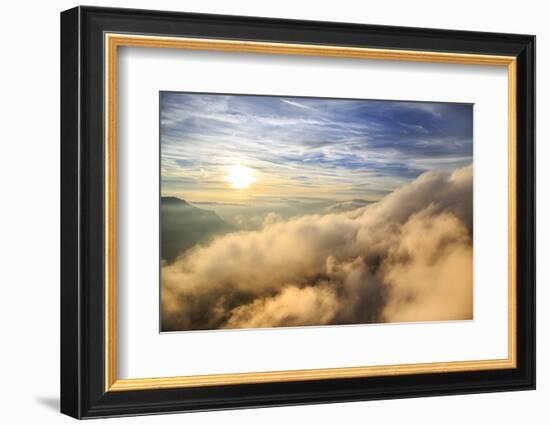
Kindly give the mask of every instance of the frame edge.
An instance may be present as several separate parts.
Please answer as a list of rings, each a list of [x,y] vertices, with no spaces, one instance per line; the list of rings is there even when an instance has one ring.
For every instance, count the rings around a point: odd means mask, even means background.
[[[80,8],[77,7],[60,13],[60,67],[61,71],[60,92],[60,164],[61,219],[60,232],[61,257],[60,278],[60,301],[61,305],[60,322],[61,337],[60,342],[60,412],[75,418],[82,418],[82,382],[80,373],[82,352],[80,341],[80,287],[79,258],[80,254],[79,225],[80,202],[79,197],[80,166],[79,162],[80,125]]]
[[[517,261],[522,267],[517,271],[518,289],[518,316],[518,333],[517,350],[522,359],[522,370],[524,375],[523,389],[536,390],[536,237],[536,35],[525,36],[525,42],[521,51],[518,55],[518,89],[517,144],[518,164],[517,184],[518,190],[517,197],[518,215],[517,213],[518,245]]]

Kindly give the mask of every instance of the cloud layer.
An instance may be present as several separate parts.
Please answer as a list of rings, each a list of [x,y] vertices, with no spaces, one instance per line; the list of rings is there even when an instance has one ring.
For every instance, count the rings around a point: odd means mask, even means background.
[[[285,220],[278,219],[266,220],[260,230],[234,233],[219,237],[207,245],[193,248],[171,264],[163,264],[161,300],[162,308],[162,327],[163,331],[207,329],[291,326],[472,319],[472,166],[451,172],[427,172],[374,204],[348,212],[311,215]]]

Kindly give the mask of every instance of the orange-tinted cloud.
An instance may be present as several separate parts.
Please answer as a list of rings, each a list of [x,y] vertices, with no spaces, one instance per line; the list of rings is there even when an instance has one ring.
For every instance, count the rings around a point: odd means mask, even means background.
[[[180,330],[369,323],[404,321],[459,320],[472,319],[472,167],[467,167],[450,173],[427,172],[375,204],[346,213],[304,216],[284,221],[280,219],[266,220],[261,230],[228,234],[189,251],[173,263],[162,265],[162,330]]]

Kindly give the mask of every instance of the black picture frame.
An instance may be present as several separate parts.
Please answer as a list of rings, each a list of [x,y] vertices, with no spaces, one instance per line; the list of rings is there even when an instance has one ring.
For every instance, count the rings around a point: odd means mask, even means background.
[[[535,36],[527,35],[474,32],[229,16],[109,8],[77,7],[61,13],[61,412],[76,418],[81,418],[306,404],[535,389]],[[517,245],[517,367],[512,369],[304,381],[112,392],[105,391],[104,288],[104,181],[105,176],[104,151],[104,36],[106,32],[146,34],[287,43],[304,43],[321,45],[513,56],[517,59]]]

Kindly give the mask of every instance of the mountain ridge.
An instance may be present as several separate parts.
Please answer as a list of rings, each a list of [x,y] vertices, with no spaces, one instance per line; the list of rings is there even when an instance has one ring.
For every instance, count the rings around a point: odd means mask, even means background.
[[[196,207],[192,205],[184,199],[172,196],[161,197],[160,207],[161,237],[161,255],[162,259],[168,262],[172,262],[180,255],[197,244],[203,243],[218,235],[224,234],[233,230],[233,226],[227,223],[218,216],[216,212],[209,210]]]

